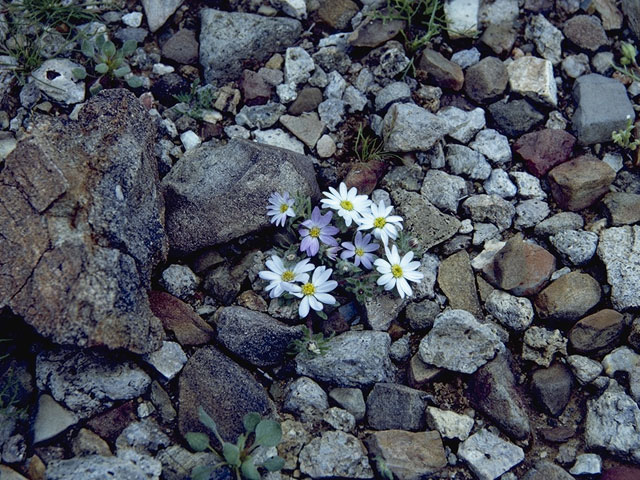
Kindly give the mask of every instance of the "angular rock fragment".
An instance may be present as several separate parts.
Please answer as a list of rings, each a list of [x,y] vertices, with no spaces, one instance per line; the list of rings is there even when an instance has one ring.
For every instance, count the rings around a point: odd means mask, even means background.
[[[611,300],[614,308],[619,311],[640,306],[640,295],[638,295],[638,285],[640,285],[640,226],[625,226],[606,229],[601,232],[597,253],[607,269],[607,281],[612,288],[611,293]]]

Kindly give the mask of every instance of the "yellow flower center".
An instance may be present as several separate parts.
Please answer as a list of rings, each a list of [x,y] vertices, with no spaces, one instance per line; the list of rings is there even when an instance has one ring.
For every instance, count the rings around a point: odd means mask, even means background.
[[[383,217],[377,217],[373,222],[373,226],[380,229],[384,227],[386,224],[387,223],[385,218]]]
[[[283,272],[281,276],[281,279],[286,282],[290,282],[294,280],[295,276],[293,272],[291,270],[287,270]]]
[[[311,283],[307,283],[302,286],[302,292],[304,296],[313,295],[315,292],[315,288],[313,284]]]
[[[364,255],[365,253],[363,249],[361,248],[356,248],[355,250],[355,254],[360,257]]]
[[[354,209],[352,202],[348,200],[344,200],[340,202],[340,206],[344,209],[348,211],[350,211]]]
[[[285,203],[283,203],[280,207],[280,213],[284,213],[289,209],[289,205]]]
[[[315,226],[310,229],[309,234],[310,236],[315,238],[319,237],[321,229],[319,227],[315,227]]]
[[[391,270],[393,277],[397,278],[401,278],[403,275],[403,271],[400,265],[396,264],[394,265],[392,265]]]

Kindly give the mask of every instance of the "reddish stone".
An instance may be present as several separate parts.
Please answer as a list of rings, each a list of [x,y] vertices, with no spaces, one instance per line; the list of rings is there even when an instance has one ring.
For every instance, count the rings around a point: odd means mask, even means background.
[[[268,84],[260,74],[249,70],[244,70],[242,76],[241,87],[243,94],[245,104],[250,106],[255,105],[262,105],[267,103],[271,97],[272,91],[272,86]]]
[[[555,257],[545,249],[535,244],[523,241],[522,235],[518,234],[510,239],[502,249],[498,251],[491,262],[484,267],[483,272],[488,281],[495,286],[518,296],[531,296],[539,292],[545,285],[555,270]]]
[[[549,182],[553,196],[560,207],[567,210],[578,211],[593,205],[603,196],[607,193],[616,175],[615,171],[606,163],[589,155],[583,155],[552,169],[549,173]]]
[[[368,195],[372,193],[378,182],[383,176],[387,168],[387,164],[384,162],[372,160],[365,163],[355,163],[345,178],[345,184],[349,187],[356,187],[359,194],[364,194]]]
[[[86,425],[99,436],[108,441],[114,442],[121,432],[131,423],[138,420],[136,412],[136,403],[134,399],[121,405],[91,419]]]
[[[619,466],[608,469],[603,472],[600,480],[636,480],[640,479],[640,468],[635,467],[623,466]]]
[[[195,313],[191,307],[177,298],[165,292],[153,291],[148,293],[152,313],[161,320],[165,330],[171,331],[175,335],[178,342],[182,345],[200,345],[209,342],[214,336],[214,329],[204,321],[200,316]]]
[[[525,134],[518,139],[513,146],[513,153],[524,162],[528,172],[540,178],[555,166],[567,161],[571,154],[576,138],[564,130],[548,129],[544,129],[536,132]]]

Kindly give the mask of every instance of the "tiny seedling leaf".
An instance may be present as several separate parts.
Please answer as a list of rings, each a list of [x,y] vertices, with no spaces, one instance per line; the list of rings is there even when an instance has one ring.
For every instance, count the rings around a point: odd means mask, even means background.
[[[255,434],[255,444],[267,447],[273,447],[277,446],[281,439],[282,435],[281,427],[279,423],[270,419],[266,419],[261,421],[260,421],[256,427]]]
[[[72,73],[75,78],[79,80],[83,80],[85,79],[87,75],[86,70],[82,67],[77,67],[72,69]]]
[[[243,423],[246,433],[253,433],[261,418],[260,414],[256,412],[250,412],[243,417]]]
[[[263,467],[267,470],[271,472],[277,471],[282,469],[283,468],[285,463],[284,459],[278,456],[275,456],[268,459],[263,463]]]
[[[108,57],[112,57],[115,55],[116,51],[116,47],[114,43],[110,41],[106,41],[102,47],[101,52]]]
[[[127,84],[132,88],[138,88],[142,86],[143,82],[141,78],[137,76],[132,76],[127,79]]]
[[[253,458],[248,458],[242,463],[241,468],[241,472],[244,478],[248,480],[260,480],[260,475],[256,467],[253,462]]]
[[[104,74],[108,72],[108,65],[105,63],[100,63],[95,66],[95,68],[96,72],[100,74]]]
[[[95,51],[94,44],[88,40],[84,39],[86,40],[83,40],[81,46],[81,50],[83,54],[84,55],[89,58],[93,58]]]
[[[190,446],[194,451],[199,452],[205,451],[209,446],[209,437],[205,433],[199,432],[187,432],[185,437]]]
[[[102,90],[103,87],[102,86],[98,79],[97,81],[92,84],[90,88],[90,92],[92,95],[97,93]]]
[[[137,46],[137,42],[134,40],[129,40],[125,41],[121,49],[122,53],[125,57],[131,54],[135,51]]]
[[[191,472],[191,480],[209,480],[211,474],[215,469],[215,467],[211,465],[201,465],[193,468]]]
[[[204,409],[202,406],[199,406],[198,411],[198,415],[200,422],[208,428],[215,433],[217,433],[217,426],[215,422]]]
[[[120,78],[127,74],[131,72],[131,71],[128,65],[125,65],[115,70],[114,73],[115,76]]]
[[[235,445],[228,442],[224,442],[222,450],[223,456],[226,462],[230,465],[236,467],[240,466],[240,452],[239,448]]]
[[[106,41],[106,36],[103,34],[98,36],[97,37],[95,41],[95,45],[100,51],[102,48],[102,47]]]

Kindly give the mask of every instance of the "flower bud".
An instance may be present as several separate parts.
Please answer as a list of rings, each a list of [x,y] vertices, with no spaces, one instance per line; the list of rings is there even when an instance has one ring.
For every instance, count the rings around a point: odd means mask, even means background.
[[[629,43],[623,42],[621,46],[622,56],[630,60],[634,60],[637,54],[637,50],[636,50],[635,46]]]

